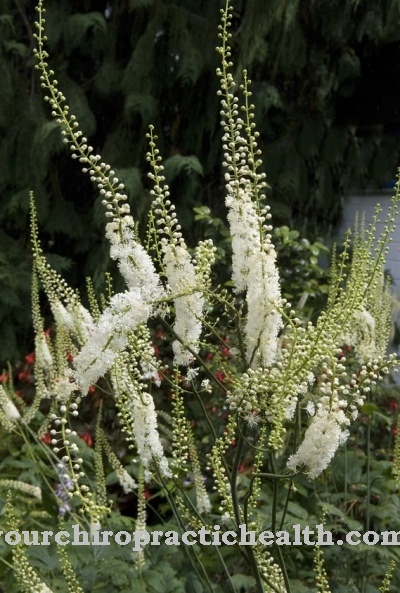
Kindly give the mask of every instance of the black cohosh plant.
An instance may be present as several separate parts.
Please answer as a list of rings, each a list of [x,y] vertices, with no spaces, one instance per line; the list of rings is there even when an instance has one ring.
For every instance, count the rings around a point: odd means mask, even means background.
[[[39,438],[49,430],[52,450],[49,460],[59,471],[61,492],[55,493],[64,515],[79,509],[81,522],[102,527],[113,511],[106,485],[105,459],[125,492],[137,491],[138,509],[135,529],[146,530],[146,487],[157,487],[166,501],[177,530],[200,529],[238,532],[240,524],[257,533],[282,530],[296,478],[303,473],[315,481],[329,466],[338,449],[343,446],[369,392],[397,364],[396,355],[386,355],[390,329],[390,286],[382,280],[385,258],[394,225],[400,189],[398,182],[383,236],[374,236],[379,207],[370,229],[359,228],[351,244],[350,232],[340,256],[334,258],[327,304],[315,323],[302,321],[281,294],[279,267],[271,233],[271,215],[265,198],[266,176],[259,172],[261,159],[251,97],[251,83],[245,71],[240,85],[233,78],[229,43],[232,6],[227,0],[219,29],[221,65],[218,71],[228,219],[232,247],[232,281],[229,287],[219,287],[211,271],[217,252],[211,240],[201,241],[193,251],[188,249],[163,172],[155,131],[150,126],[148,156],[152,199],[145,242],[141,240],[121,182],[84,137],[47,62],[44,7],[39,0],[35,54],[41,85],[71,156],[96,185],[104,205],[111,258],[115,260],[127,286],[124,292],[114,294],[111,288],[99,303],[89,290],[90,307],[85,309],[78,294],[48,265],[41,250],[34,199],[31,195],[31,223],[34,260],[32,298],[35,333],[35,397],[29,409],[18,412],[11,389],[0,388],[0,422],[6,431],[25,431],[40,417]],[[250,546],[235,546],[228,554],[217,545],[211,546],[220,570],[209,570],[206,552],[195,547],[184,550],[191,573],[204,590],[236,590],[235,557],[254,591],[281,593],[292,591],[290,570],[279,545],[265,546],[258,542]],[[98,411],[93,475],[87,472],[74,425],[87,392],[94,386],[113,401],[135,471],[114,453],[102,423],[101,406]],[[25,591],[51,591],[51,583],[45,583],[29,563],[21,543],[13,549],[13,565],[20,588]],[[59,555],[67,591],[80,592],[79,569],[73,569],[65,549]],[[156,321],[162,326],[171,362],[160,361],[153,348],[151,329]],[[51,337],[45,332],[39,304],[39,287],[44,289],[54,318],[55,330]],[[321,548],[316,549],[316,587],[321,592],[330,591]],[[146,549],[133,554],[137,573],[145,583],[150,553]],[[218,343],[227,348],[216,373],[206,354]],[[222,411],[217,424],[213,422],[207,404],[215,394]],[[10,529],[20,529],[11,496],[6,507]],[[356,361],[349,364],[341,350],[345,344],[353,349]],[[267,518],[262,511],[267,491],[271,493],[271,512]],[[161,383],[169,394],[161,400],[154,395]],[[283,484],[287,492],[283,505],[278,505],[279,489]],[[391,566],[380,589],[388,590]],[[223,316],[216,317],[214,309],[223,310]],[[395,463],[400,467],[398,444]]]

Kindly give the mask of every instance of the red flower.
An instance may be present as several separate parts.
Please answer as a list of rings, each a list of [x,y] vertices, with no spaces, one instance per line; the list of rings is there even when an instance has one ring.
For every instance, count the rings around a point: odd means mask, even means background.
[[[159,357],[159,349],[157,345],[153,345],[154,355],[157,357]]]
[[[26,356],[25,359],[28,364],[33,364],[35,361],[35,352],[32,352]]]
[[[88,393],[94,393],[96,391],[94,386],[90,385],[88,389]]]
[[[159,328],[156,332],[156,338],[159,339],[163,339],[164,337],[164,330],[161,328]]]
[[[23,382],[27,380],[31,373],[28,371],[20,371],[17,376],[19,381]]]
[[[388,406],[389,410],[394,411],[396,411],[398,409],[399,405],[397,401],[393,400],[392,400],[388,402]]]
[[[41,439],[43,443],[48,444],[50,444],[52,440],[52,437],[50,433],[48,432],[44,434]]]
[[[80,438],[90,447],[92,447],[93,443],[93,440],[91,435],[90,432],[86,431],[80,435]]]
[[[226,346],[224,346],[221,350],[221,354],[226,358],[230,358],[231,356],[230,349]]]
[[[221,371],[217,371],[215,374],[215,378],[221,383],[224,383],[226,377],[225,373]]]
[[[3,374],[0,374],[0,380],[2,383],[6,383],[9,379],[9,375],[8,372],[4,372]]]

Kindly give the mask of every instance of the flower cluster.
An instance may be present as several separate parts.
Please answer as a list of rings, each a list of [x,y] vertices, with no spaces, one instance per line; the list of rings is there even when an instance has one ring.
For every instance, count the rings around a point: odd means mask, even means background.
[[[245,329],[246,353],[247,362],[254,368],[261,366],[268,367],[276,361],[278,346],[278,333],[282,326],[280,310],[282,306],[279,275],[276,265],[276,254],[269,232],[272,227],[266,222],[270,217],[268,206],[261,206],[266,197],[263,192],[266,186],[265,173],[259,173],[258,169],[262,163],[257,143],[258,132],[254,131],[253,113],[254,105],[249,104],[251,93],[249,89],[250,82],[245,74],[245,83],[240,87],[246,104],[242,107],[245,119],[239,116],[239,99],[234,93],[235,82],[229,70],[233,64],[227,60],[230,53],[226,45],[230,36],[225,29],[222,35],[222,46],[219,51],[222,57],[222,68],[217,71],[221,81],[221,95],[224,160],[224,164],[227,169],[225,176],[227,193],[226,202],[232,240],[232,277],[236,291],[247,291],[246,295],[248,310]]]

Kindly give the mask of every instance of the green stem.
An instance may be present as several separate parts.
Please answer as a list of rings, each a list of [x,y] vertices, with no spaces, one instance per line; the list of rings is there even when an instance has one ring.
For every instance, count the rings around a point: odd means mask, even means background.
[[[214,589],[203,564],[202,564],[193,548],[191,550],[192,554],[195,556],[196,564],[193,560],[191,553],[189,553],[188,546],[183,546],[184,551],[186,554],[194,570],[200,581],[203,580],[197,567],[196,562],[201,568],[202,574],[210,592],[214,593]],[[186,531],[185,526],[177,508],[173,496],[171,496],[169,491],[157,467],[156,468],[157,475],[160,483],[164,489],[167,494],[168,499],[170,503],[176,522],[181,531]]]

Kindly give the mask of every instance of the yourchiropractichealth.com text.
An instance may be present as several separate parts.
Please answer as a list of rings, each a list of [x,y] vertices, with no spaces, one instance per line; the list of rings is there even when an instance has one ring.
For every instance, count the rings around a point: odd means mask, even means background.
[[[188,530],[183,532],[154,530],[154,531],[137,530],[132,532],[103,530],[96,524],[90,527],[90,531],[85,530],[78,524],[73,524],[68,529],[64,529],[57,532],[49,531],[12,531],[6,532],[0,531],[0,537],[10,546],[24,544],[28,546],[49,545],[54,542],[62,546],[70,545],[77,546],[105,546],[110,545],[112,541],[121,546],[132,545],[134,551],[141,551],[146,545],[157,546],[162,544],[177,546],[181,545],[192,546],[198,544],[204,546],[236,545],[243,546],[261,544],[267,546],[275,545],[284,546],[326,546],[347,544],[353,547],[360,544],[373,545],[395,546],[400,545],[400,531],[364,532],[354,530],[342,535],[343,540],[333,536],[332,532],[325,530],[323,524],[318,524],[312,529],[308,526],[301,528],[300,524],[292,525],[293,531],[278,531],[274,533],[268,530],[260,532],[249,530],[245,524],[239,525],[238,530],[222,530],[220,525],[215,525],[212,530],[204,527],[198,530]]]

